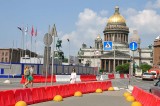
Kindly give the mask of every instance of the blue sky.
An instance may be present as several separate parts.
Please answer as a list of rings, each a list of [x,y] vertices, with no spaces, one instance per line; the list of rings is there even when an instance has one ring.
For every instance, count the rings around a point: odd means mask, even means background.
[[[123,15],[126,20],[127,25],[130,29],[130,37],[132,34],[133,30],[137,30],[139,35],[141,39],[141,47],[146,47],[150,44],[153,44],[154,39],[160,34],[160,20],[159,22],[160,16],[160,0],[100,0],[0,0],[0,48],[8,48],[12,47],[14,40],[14,47],[22,48],[21,39],[22,41],[22,35],[20,31],[16,26],[24,27],[28,25],[29,29],[28,35],[25,39],[25,48],[27,47],[29,50],[31,45],[30,42],[30,35],[32,24],[35,30],[37,27],[38,36],[33,38],[33,42],[36,38],[37,40],[36,49],[39,54],[43,54],[44,45],[43,40],[44,35],[48,30],[48,26],[51,25],[56,24],[59,39],[62,39],[62,48],[61,48],[64,52],[66,57],[68,55],[68,51],[69,45],[66,38],[70,38],[70,55],[76,55],[82,43],[86,43],[88,47],[90,46],[94,46],[94,41],[97,35],[100,34],[103,40],[103,31],[107,23],[107,19],[112,15],[113,15],[115,6],[119,5],[121,15]],[[35,46],[32,47],[34,50]]]

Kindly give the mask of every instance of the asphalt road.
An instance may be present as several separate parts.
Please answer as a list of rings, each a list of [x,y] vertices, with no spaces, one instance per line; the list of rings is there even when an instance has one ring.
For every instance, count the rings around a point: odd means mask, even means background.
[[[124,96],[123,98],[123,93],[127,91],[125,90],[121,90],[117,91],[106,91],[102,93],[95,93],[85,94],[81,97],[72,97],[64,98],[64,100],[60,102],[51,101],[47,102],[40,103],[31,105],[32,106],[131,106],[131,102],[126,101],[125,98]]]

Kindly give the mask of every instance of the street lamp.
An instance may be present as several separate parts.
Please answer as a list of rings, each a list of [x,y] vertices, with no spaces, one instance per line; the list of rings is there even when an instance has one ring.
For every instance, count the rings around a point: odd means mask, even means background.
[[[90,46],[90,67],[92,62],[91,61],[91,54],[92,46]]]
[[[116,71],[116,64],[115,60],[116,56],[116,52],[117,46],[114,45],[114,66],[113,70],[114,74]]]
[[[69,37],[67,40],[69,44],[68,47],[69,45],[69,49],[68,60],[68,64],[70,64],[70,42]]]

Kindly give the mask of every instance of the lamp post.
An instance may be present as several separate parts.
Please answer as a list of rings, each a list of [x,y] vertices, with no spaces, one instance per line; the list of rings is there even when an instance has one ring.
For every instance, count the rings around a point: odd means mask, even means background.
[[[116,52],[117,46],[114,45],[114,64],[113,71],[115,74],[116,70],[116,58],[115,60],[116,56]]]
[[[55,23],[53,27],[52,26],[51,36],[53,37],[53,41],[52,48],[53,49],[52,54],[52,71],[51,76],[52,74],[51,79],[51,85],[53,85],[53,76],[54,72],[53,74],[54,70],[54,51],[55,41],[55,37],[58,37],[57,34]]]
[[[92,63],[91,60],[91,55],[92,57],[91,52],[92,46],[90,46],[90,67]]]
[[[68,53],[69,51],[68,56],[68,64],[70,64],[70,42],[69,37],[67,40],[69,44],[68,47],[69,48],[68,51],[69,49]]]

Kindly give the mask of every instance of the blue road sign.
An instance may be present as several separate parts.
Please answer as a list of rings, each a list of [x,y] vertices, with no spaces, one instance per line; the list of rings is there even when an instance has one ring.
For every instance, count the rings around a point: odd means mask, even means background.
[[[137,50],[138,46],[139,45],[135,42],[131,42],[129,45],[130,50],[134,51]]]
[[[104,41],[103,44],[103,50],[106,51],[111,51],[112,49],[112,41]]]

